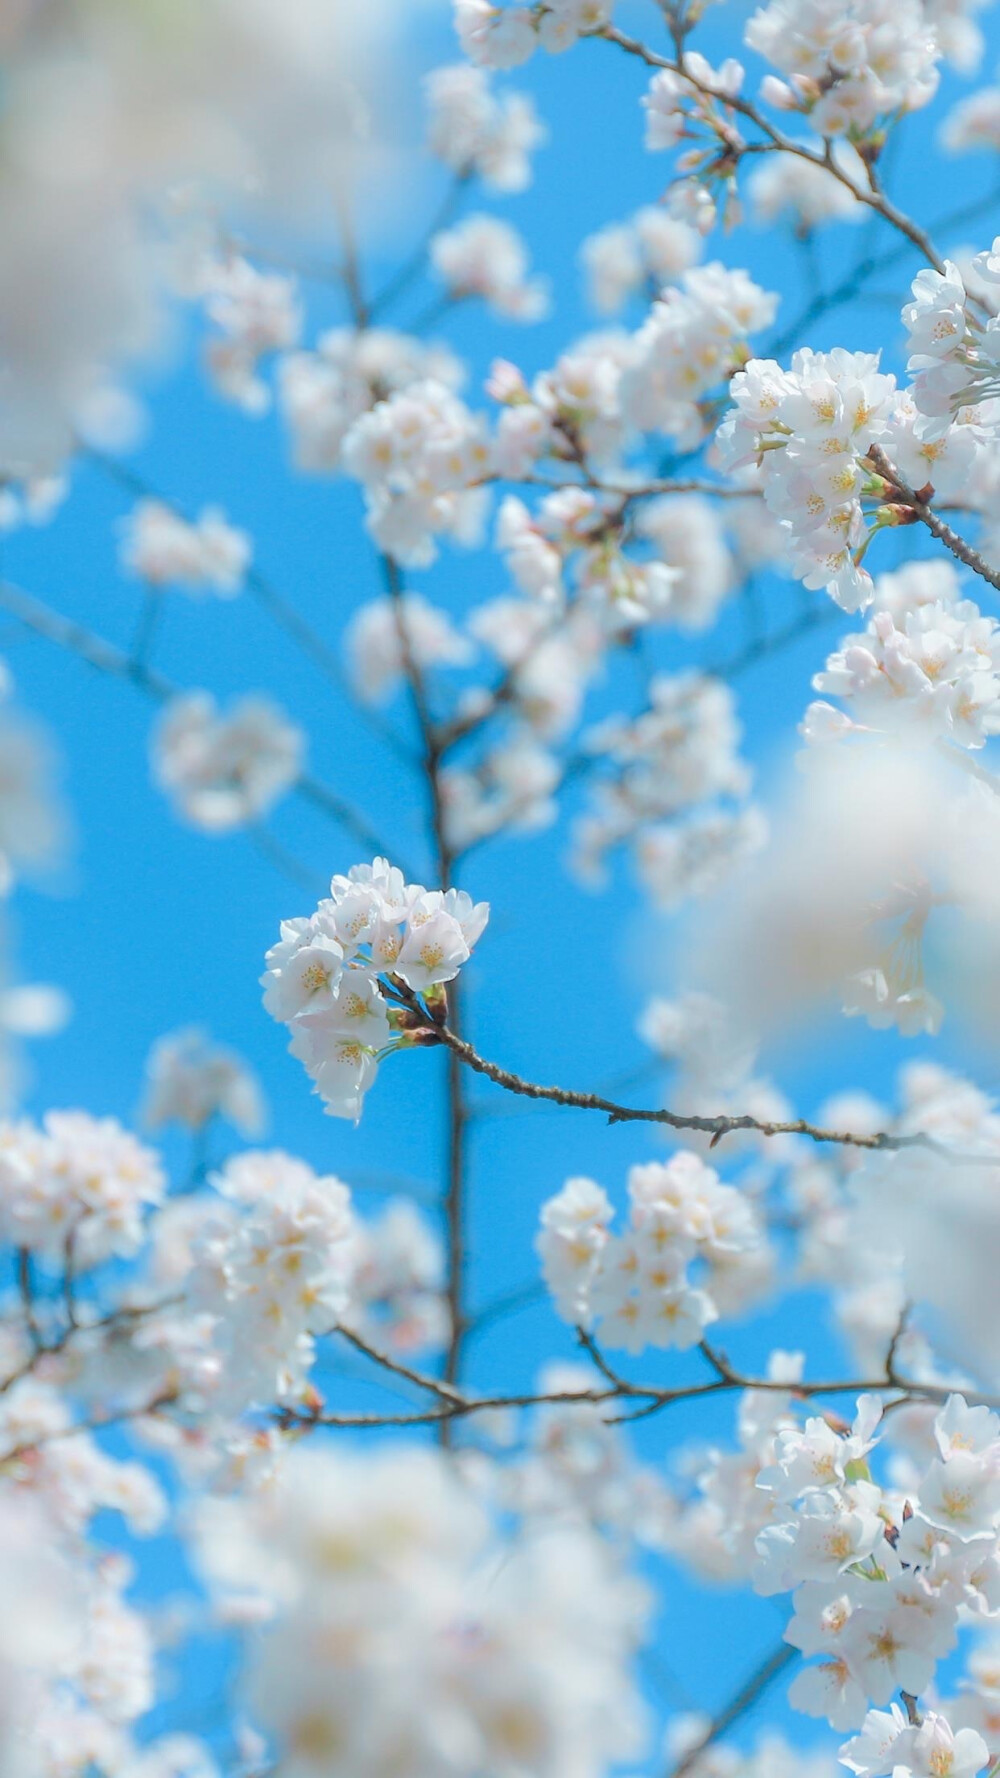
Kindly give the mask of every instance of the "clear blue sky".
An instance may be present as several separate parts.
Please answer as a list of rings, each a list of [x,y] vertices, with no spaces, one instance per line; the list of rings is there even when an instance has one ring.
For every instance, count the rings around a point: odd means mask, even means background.
[[[77,1007],[67,1032],[35,1050],[31,1110],[74,1104],[129,1119],[139,1099],[143,1059],[157,1035],[196,1022],[244,1052],[261,1074],[271,1106],[269,1139],[357,1186],[394,1184],[433,1199],[441,1173],[442,1058],[426,1052],[389,1063],[368,1100],[360,1128],[324,1118],[278,1028],[261,1012],[257,975],[281,917],[308,910],[308,902],[242,836],[212,840],[181,828],[149,781],[147,749],[153,711],[130,686],[109,681],[6,625],[0,633],[24,702],[46,719],[59,740],[77,835],[71,857],[56,883],[18,892],[12,918],[24,977],[58,980]],[[645,1055],[633,1028],[650,987],[669,989],[668,934],[643,908],[625,867],[602,900],[583,893],[565,873],[566,823],[540,837],[503,841],[476,854],[464,881],[494,912],[468,978],[477,1046],[531,1077],[596,1088],[640,1065]],[[292,477],[278,419],[249,422],[215,398],[180,349],[175,364],[150,382],[151,435],[132,461],[151,482],[186,507],[215,501],[254,536],[258,567],[335,643],[355,606],[380,590],[353,487]],[[470,305],[441,331],[472,364],[472,389],[493,355],[513,356],[530,374],[595,319],[585,311],[575,257],[581,237],[660,195],[666,162],[641,150],[642,67],[610,46],[587,43],[561,59],[539,56],[509,84],[532,91],[552,134],[528,194],[474,203],[516,221],[557,293],[552,318],[529,331],[487,320]],[[266,687],[308,728],[313,771],[364,810],[389,847],[427,861],[419,784],[356,722],[345,703],[246,595],[237,602],[170,603],[155,661],[176,682],[226,695]],[[620,1199],[627,1167],[655,1150],[650,1133],[557,1109],[513,1107],[474,1089],[485,1110],[472,1135],[471,1295],[478,1303],[531,1279],[537,1206],[573,1172],[592,1172]],[[139,590],[117,573],[115,525],[128,501],[97,467],[80,467],[70,500],[51,529],[3,541],[4,572],[32,592],[126,646],[138,617]],[[681,1579],[671,1582],[662,1651],[692,1700],[711,1709],[774,1642],[778,1619],[771,1601],[698,1595]],[[904,126],[888,179],[895,197],[928,221],[989,190],[994,170],[985,157],[937,161],[932,148],[936,123],[965,84],[946,72],[936,105]],[[791,742],[828,634],[822,631],[745,674],[739,688],[748,754],[762,772]],[[889,1091],[901,1046],[853,1021],[835,1027],[807,1054],[777,1059],[776,1073],[804,1113],[841,1085]],[[802,343],[882,349],[899,368],[898,302],[919,262],[912,253],[876,286],[895,301],[857,303],[823,319]],[[566,1334],[542,1307],[508,1321],[481,1345],[479,1378],[526,1385],[542,1355],[570,1351]],[[711,251],[787,293],[779,325],[799,310],[805,286],[800,258],[783,238],[743,228]],[[274,833],[322,879],[356,861],[357,843],[292,798],[276,815]],[[439,566],[412,583],[457,613],[504,587],[496,557],[446,552]],[[805,1341],[816,1366],[830,1355],[829,1336],[802,1299],[775,1323],[765,1317],[729,1336],[730,1349],[752,1367],[772,1344]],[[642,1447],[651,1460],[668,1440],[730,1425],[732,1407],[652,1423]],[[744,6],[710,7],[699,44],[714,59],[737,48]],[[946,1030],[933,1053],[992,1084],[996,1059],[966,1054],[960,1032]],[[857,249],[857,232],[839,226],[819,246],[824,279],[833,281]],[[422,45],[426,65],[455,57],[444,0],[437,0]],[[415,182],[413,239],[435,206],[446,175],[436,170]],[[345,318],[336,291],[310,287],[311,327]],[[986,245],[1000,227],[1000,212],[940,243]],[[692,659],[692,648],[665,631],[652,647],[667,668]],[[1000,18],[987,12],[986,76],[1000,50]],[[623,23],[656,20],[649,4],[622,7]],[[366,275],[384,275],[392,257],[384,240]],[[685,1359],[660,1355],[664,1380],[682,1375]],[[786,608],[787,586],[766,588],[775,618]],[[894,541],[913,546],[912,532],[885,545],[874,566],[891,566]],[[429,292],[417,292],[394,320],[418,314]],[[619,703],[614,684],[591,707],[595,715]],[[400,226],[392,251],[411,247]]]

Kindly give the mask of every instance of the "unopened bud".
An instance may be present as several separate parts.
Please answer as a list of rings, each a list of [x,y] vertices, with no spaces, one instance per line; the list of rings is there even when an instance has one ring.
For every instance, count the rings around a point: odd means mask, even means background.
[[[399,1040],[398,1047],[428,1047],[441,1043],[440,1032],[432,1026],[423,1025],[405,1032]]]
[[[447,989],[445,983],[438,983],[430,986],[424,993],[424,999],[427,1009],[435,1023],[444,1025],[447,1021],[449,1012],[449,1003]]]

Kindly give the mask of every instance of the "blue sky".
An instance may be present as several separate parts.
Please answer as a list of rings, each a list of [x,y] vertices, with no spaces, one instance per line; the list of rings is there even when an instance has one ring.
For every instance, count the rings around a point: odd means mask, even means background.
[[[4,622],[0,634],[23,700],[57,736],[76,839],[55,880],[18,891],[12,917],[23,976],[56,980],[72,995],[76,1015],[63,1035],[35,1048],[31,1110],[72,1104],[130,1119],[139,1100],[144,1055],[159,1034],[195,1022],[246,1054],[261,1075],[272,1110],[268,1139],[361,1188],[395,1186],[433,1200],[441,1174],[443,1057],[424,1052],[388,1063],[368,1100],[360,1128],[326,1118],[260,1003],[257,976],[280,919],[310,905],[243,836],[211,840],[181,827],[149,780],[148,743],[154,711],[130,685],[111,682]],[[625,866],[602,898],[583,893],[565,872],[566,824],[538,837],[506,840],[478,851],[462,880],[494,913],[468,976],[472,1026],[480,1050],[531,1077],[599,1088],[643,1064],[635,1022],[650,988],[669,989],[669,930],[644,909]],[[375,560],[360,526],[360,497],[350,485],[293,477],[277,417],[249,422],[214,396],[197,373],[191,324],[179,320],[173,359],[148,380],[149,436],[130,461],[151,483],[186,508],[216,501],[254,536],[257,566],[334,645],[353,609],[379,591]],[[471,363],[473,392],[494,355],[511,356],[530,374],[596,319],[585,310],[575,257],[582,236],[661,195],[666,162],[642,151],[643,68],[613,47],[592,42],[561,58],[538,57],[509,82],[533,93],[551,132],[531,191],[510,200],[483,194],[472,201],[517,223],[556,294],[552,318],[529,330],[492,322],[470,304],[440,331]],[[266,688],[309,730],[311,769],[366,813],[387,846],[428,865],[421,785],[354,717],[344,700],[245,594],[237,603],[171,601],[156,647],[155,663],[181,686],[207,686],[224,696]],[[475,1304],[531,1280],[537,1206],[573,1172],[592,1172],[621,1200],[627,1166],[656,1151],[651,1134],[566,1110],[513,1106],[476,1084],[472,1150],[470,1291]],[[69,502],[50,528],[3,541],[3,572],[37,596],[127,647],[138,616],[140,591],[117,572],[115,527],[129,501],[100,467],[80,465]],[[671,1582],[662,1651],[693,1703],[715,1706],[774,1641],[778,1618],[770,1601],[697,1595],[681,1578]],[[928,222],[988,192],[996,171],[986,159],[937,160],[932,146],[940,116],[966,85],[946,72],[936,104],[904,125],[888,178],[894,197]],[[738,686],[748,754],[766,782],[773,761],[787,751],[835,623],[746,672]],[[832,1026],[800,1054],[776,1058],[779,1080],[806,1113],[833,1089],[857,1084],[888,1092],[902,1046],[852,1021]],[[910,252],[875,285],[893,301],[859,301],[823,318],[801,343],[884,350],[889,367],[899,368],[899,302],[920,261]],[[479,1378],[526,1385],[542,1356],[571,1349],[566,1334],[541,1306],[505,1322],[481,1342]],[[803,258],[784,237],[744,227],[710,251],[785,293],[779,328],[799,310],[808,286]],[[322,880],[358,860],[357,842],[293,798],[276,813],[274,835]],[[497,558],[451,551],[412,583],[457,614],[505,585]],[[752,1367],[774,1343],[806,1339],[816,1368],[832,1359],[829,1335],[802,1298],[791,1309],[732,1334],[730,1349]],[[410,247],[435,207],[447,175],[418,169],[404,211],[364,265],[373,285]],[[670,1440],[730,1425],[730,1406],[651,1424],[642,1448],[652,1461]],[[743,6],[710,7],[698,44],[714,60],[737,49]],[[947,1026],[934,1054],[992,1084],[998,1067]],[[839,226],[819,243],[820,277],[832,283],[858,249],[858,231]],[[420,49],[424,66],[455,57],[444,0],[434,0]],[[340,294],[320,283],[309,288],[310,329],[346,318]],[[939,235],[939,246],[986,245],[1000,226],[1000,205],[976,227]],[[699,654],[667,631],[653,642],[654,658],[669,669]],[[702,651],[714,659],[743,640],[735,613]],[[1000,18],[987,12],[985,78],[1000,52]],[[876,569],[916,543],[912,533],[877,544]],[[790,608],[787,582],[764,589],[774,623]],[[619,706],[625,686],[619,676],[594,700],[594,714]],[[655,1361],[665,1381],[691,1373],[688,1361],[668,1353]],[[656,24],[654,6],[622,6],[623,25]],[[425,306],[430,285],[392,316],[402,326]],[[402,701],[389,715],[403,729],[409,717]]]

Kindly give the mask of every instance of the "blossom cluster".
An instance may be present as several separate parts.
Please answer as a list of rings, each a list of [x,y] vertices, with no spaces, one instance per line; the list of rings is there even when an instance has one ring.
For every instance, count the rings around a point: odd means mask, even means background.
[[[904,307],[902,316],[909,338],[908,369],[913,376],[912,398],[922,418],[921,433],[933,440],[947,433],[957,415],[1000,396],[1000,318],[993,310],[1000,290],[1000,236],[991,248],[972,258],[967,280],[975,292],[984,290],[988,307],[985,318],[976,314],[962,270],[949,259],[941,272],[929,267],[919,272],[912,284],[912,301]],[[975,412],[965,417],[977,420]]]
[[[406,592],[397,600],[377,599],[358,606],[345,633],[345,646],[355,688],[365,703],[381,703],[406,679],[409,670],[424,671],[441,666],[460,667],[470,663],[474,653],[471,641],[457,630],[446,612],[419,594]]]
[[[572,1772],[582,1778],[600,1778],[607,1764],[637,1750],[642,1716],[626,1667],[644,1626],[645,1591],[607,1548],[570,1522],[541,1535],[503,1541],[477,1497],[439,1454],[410,1446],[367,1457],[305,1449],[289,1454],[274,1488],[240,1500],[203,1503],[199,1555],[212,1586],[237,1609],[256,1591],[271,1619],[250,1639],[245,1697],[259,1723],[287,1749],[288,1778],[315,1778],[390,1768],[471,1778],[484,1771]]]
[[[380,402],[414,384],[432,382],[455,391],[463,380],[463,367],[444,344],[422,341],[393,329],[373,327],[359,331],[346,326],[321,332],[313,348],[283,354],[278,369],[278,395],[283,418],[289,429],[297,467],[314,473],[330,473],[341,467],[341,448],[353,424]]]
[[[272,392],[260,373],[263,359],[289,351],[297,344],[302,326],[302,309],[295,278],[279,272],[262,272],[242,256],[231,254],[221,259],[210,256],[198,266],[193,292],[203,301],[206,316],[216,329],[205,345],[206,369],[217,392],[253,417],[269,411]]]
[[[432,152],[461,176],[477,175],[485,184],[505,193],[523,190],[531,181],[531,153],[546,141],[547,133],[530,98],[522,93],[493,91],[488,70],[461,63],[435,68],[426,78],[425,86],[429,115],[428,141]]]
[[[924,1471],[914,1470],[902,1485],[885,1489],[872,1479],[870,1456],[882,1407],[876,1400],[862,1397],[851,1432],[835,1431],[823,1417],[807,1420],[804,1428],[777,1432],[774,1463],[759,1473],[757,1484],[771,1499],[771,1522],[758,1533],[755,1588],[769,1595],[793,1590],[795,1611],[785,1638],[819,1664],[805,1668],[792,1684],[792,1702],[843,1730],[862,1724],[869,1703],[884,1707],[900,1689],[917,1697],[931,1686],[936,1665],[953,1647],[961,1613],[992,1615],[998,1608],[1000,1505],[1000,1422],[986,1407],[968,1407],[962,1396],[952,1395],[934,1420],[935,1455]],[[864,1733],[844,1751],[856,1772],[870,1774],[906,1764],[906,1738],[887,1767],[867,1753]],[[977,1742],[975,1770],[987,1757]]]
[[[713,262],[685,271],[676,285],[665,289],[632,342],[621,386],[621,405],[626,422],[639,430],[665,433],[684,449],[699,443],[707,430],[698,402],[748,359],[747,337],[772,323],[779,299],[753,282],[746,272]]]
[[[309,1167],[287,1155],[252,1152],[230,1161],[215,1181],[225,1202],[208,1213],[193,1246],[194,1265],[185,1288],[189,1315],[210,1318],[205,1351],[198,1354],[198,1385],[217,1413],[234,1416],[252,1402],[261,1405],[300,1399],[314,1356],[314,1335],[331,1331],[346,1310],[350,1297],[354,1229],[348,1188],[334,1177],[317,1178]]]
[[[249,537],[229,524],[217,508],[205,508],[195,522],[189,522],[167,504],[151,498],[140,500],[122,527],[121,552],[122,566],[154,587],[175,586],[195,597],[209,591],[227,599],[239,593],[251,559],[252,547]]]
[[[260,977],[263,1001],[329,1114],[356,1123],[382,1060],[411,1048],[446,1049],[446,1154],[425,1138],[422,1088],[402,1164],[354,1169],[358,1132],[326,1125],[324,1159],[257,1147],[266,1109],[254,1069],[187,1019],[148,1055],[141,1118],[180,1158],[172,1191],[163,1158],[115,1120],[71,1109],[0,1123],[0,1778],[595,1778],[662,1767],[686,1778],[833,1778],[833,1759],[857,1778],[982,1778],[1000,1763],[999,1111],[987,1092],[925,1058],[905,1069],[893,1101],[845,1091],[803,1117],[766,1070],[830,1002],[888,1038],[931,1038],[962,1009],[996,1036],[1000,953],[1000,623],[969,589],[1000,579],[1000,246],[946,260],[897,202],[894,130],[933,94],[941,62],[975,63],[978,0],[760,0],[738,27],[765,76],[695,46],[707,0],[660,0],[643,26],[609,0],[453,0],[461,61],[424,76],[429,193],[405,181],[412,79],[396,80],[394,44],[421,10],[394,0],[203,0],[167,8],[7,5],[0,178],[0,532],[49,516],[77,478],[118,490],[118,561],[139,611],[130,646],[34,597],[35,537],[13,535],[0,600],[10,621],[158,705],[152,773],[181,819],[208,835],[244,830],[270,869],[309,884],[316,838],[297,805],[355,835],[384,829],[363,795],[382,742],[401,767],[402,826],[441,862],[436,890],[380,857],[336,876],[312,913],[283,922]],[[345,482],[301,490],[303,521],[363,506],[382,584],[300,602],[254,569],[257,546],[217,505],[174,506],[126,461],[144,416],[113,379],[153,339],[161,284],[183,300],[224,437],[272,407],[294,470]],[[783,1664],[781,1649],[709,1717],[661,1665],[679,1701],[651,1758],[639,1685],[651,1578],[664,1561],[780,1601],[795,1706],[837,1731],[815,1752],[727,1733]],[[610,64],[598,135],[631,75],[633,131],[646,131],[648,189],[585,222],[582,246],[530,239],[495,199],[525,191],[547,131],[533,100],[497,76],[584,40],[578,64]],[[630,1151],[622,1214],[595,1178],[574,1176],[538,1209],[535,1274],[493,1293],[499,1221],[515,1264],[525,1201],[475,1192],[482,1120],[538,1100],[587,1121],[602,1106]],[[210,615],[235,664],[259,620],[356,709],[364,744],[339,749],[329,790],[305,768],[309,682],[284,674],[296,704],[172,691],[155,619],[169,590],[227,601]],[[457,986],[491,910],[451,884],[489,839],[539,832],[566,816],[576,882],[599,889],[626,856],[645,904],[612,882],[611,920],[532,877],[528,941],[469,1031]],[[0,713],[0,889],[56,856],[61,825],[45,742],[6,703]],[[563,1034],[585,1003],[615,1047],[608,959],[625,946],[641,971],[640,1066],[534,1069],[523,1059],[554,967]],[[768,773],[764,819],[735,688],[779,657],[792,687],[815,674],[792,790]],[[906,377],[838,344],[836,312],[893,271],[903,241],[928,261],[904,309]],[[476,350],[469,365],[435,334],[556,317],[545,273],[577,264],[600,325],[577,336],[528,335],[523,365]],[[206,1734],[164,1734],[176,1645],[227,1638],[233,1689]],[[745,271],[729,251],[743,200],[754,223],[793,234],[805,309],[778,317],[770,233]],[[0,958],[0,1040],[57,1023],[58,993],[11,986]],[[528,1306],[578,1357],[515,1371],[509,1318]],[[1000,146],[1000,87],[963,101],[944,129],[953,147]],[[779,1288],[783,1329],[828,1309],[844,1368],[772,1345]],[[440,594],[422,575],[445,547],[490,549]],[[835,646],[811,634],[837,607],[866,613]],[[890,526],[899,568],[874,578],[867,549]],[[216,948],[256,919],[245,893]],[[163,1597],[160,1574],[176,1554],[184,1591]],[[660,942],[660,916],[684,906],[674,944]],[[504,991],[518,999],[519,1031],[504,1035]],[[160,1536],[151,1590],[139,1540]],[[641,1462],[622,1421],[642,1419]]]
[[[872,600],[872,580],[859,561],[869,536],[860,501],[869,474],[863,465],[869,449],[885,436],[894,407],[895,378],[879,371],[879,356],[836,349],[822,354],[805,347],[794,354],[787,373],[774,360],[754,360],[732,379],[731,391],[736,407],[719,429],[718,444],[724,462],[731,468],[757,461],[762,474],[764,499],[786,532],[792,569],[808,588],[823,588],[846,611],[860,610]]]
[[[53,22],[18,8],[5,44],[5,109],[10,145],[0,189],[2,228],[19,275],[4,288],[2,321],[4,400],[0,461],[18,476],[50,473],[71,451],[126,363],[151,352],[161,341],[172,226],[183,233],[186,190],[195,186],[204,208],[236,205],[260,222],[305,215],[366,152],[359,135],[360,112],[383,113],[387,58],[398,60],[395,0],[374,0],[369,8],[316,9],[308,0],[268,0],[234,22],[228,4],[213,0],[190,11],[166,37],[151,14],[107,16],[87,4]],[[256,344],[243,319],[247,273],[216,254],[213,303],[221,332],[214,367],[247,407],[260,407],[262,386],[252,373]],[[86,160],[67,152],[70,138],[92,145]],[[234,294],[241,319],[231,325],[230,296]],[[76,120],[68,139],[70,108]]]
[[[161,1202],[165,1183],[158,1157],[112,1118],[95,1118],[82,1111],[48,1112],[40,1128],[24,1120],[5,1124],[0,1133],[0,1223],[4,1242],[59,1267],[70,1253],[73,1266],[81,1269],[96,1266],[109,1258],[133,1256],[142,1244],[146,1211]]]
[[[405,1040],[405,1027],[399,1023],[399,993],[383,994],[394,978],[412,995],[428,995],[453,979],[467,960],[489,917],[488,903],[474,904],[464,890],[433,891],[405,882],[401,871],[378,857],[371,865],[354,866],[346,876],[334,876],[329,897],[322,900],[313,915],[282,922],[280,941],[266,954],[267,970],[261,978],[267,1011],[291,1030],[290,1050],[304,1065],[329,1114],[358,1119],[363,1097],[373,1083],[381,1053]]]
[[[685,1350],[701,1341],[705,1328],[723,1312],[753,1297],[768,1273],[767,1245],[750,1201],[727,1184],[693,1152],[680,1152],[668,1162],[633,1166],[628,1175],[630,1218],[626,1234],[611,1233],[612,1205],[603,1189],[592,1180],[576,1177],[543,1206],[538,1246],[545,1277],[560,1316],[573,1325],[596,1329],[603,1344],[637,1353],[648,1345]],[[694,1282],[688,1268],[697,1264],[705,1288]]]
[[[878,605],[876,587],[876,608],[863,634],[848,637],[813,680],[815,690],[836,696],[848,708],[844,714],[825,702],[808,707],[802,730],[810,740],[842,735],[857,727],[882,732],[898,732],[950,740],[965,748],[979,749],[1000,729],[1000,625],[968,599],[925,602],[898,615]]]
[[[662,284],[673,282],[701,259],[703,243],[697,230],[658,207],[645,206],[626,222],[610,224],[585,239],[580,250],[590,301],[601,313],[615,314],[638,292],[655,292]]]
[[[724,683],[695,674],[654,677],[649,686],[650,707],[633,720],[610,718],[583,736],[588,755],[613,765],[614,775],[601,780],[594,793],[596,812],[581,819],[576,829],[577,863],[591,881],[598,876],[606,853],[617,844],[630,841],[636,848],[641,871],[663,841],[668,845],[679,817],[714,799],[743,800],[749,788],[750,773],[737,754],[741,735],[730,690]],[[668,902],[682,900],[686,887],[682,869],[671,884],[663,868],[649,884],[659,899]]]
[[[804,111],[818,136],[863,136],[890,113],[917,109],[927,104],[936,91],[939,48],[933,25],[921,0],[903,0],[902,4],[887,5],[884,0],[842,0],[832,8],[817,0],[770,0],[747,21],[745,42],[785,75],[785,80],[768,75],[763,90],[769,101],[782,109]]]
[[[492,4],[492,0],[454,0],[456,28],[462,50],[475,66],[506,70],[526,63],[538,46],[552,53],[559,53],[571,47],[580,37],[600,31],[611,19],[614,0],[545,0],[537,7],[514,5],[505,8]]]
[[[477,486],[492,466],[484,424],[442,382],[429,380],[409,385],[354,421],[341,446],[344,469],[363,484],[368,504],[367,528],[379,546],[405,565],[426,566],[435,559],[434,535],[445,533],[471,543],[478,536],[484,514],[485,493]]]
[[[488,214],[475,214],[433,237],[429,250],[430,263],[453,300],[481,297],[497,315],[528,323],[542,318],[548,307],[548,291],[544,280],[528,277],[527,249],[514,227]]]
[[[214,1118],[225,1118],[246,1139],[259,1135],[264,1125],[266,1112],[260,1083],[246,1062],[232,1050],[212,1043],[205,1032],[197,1027],[187,1027],[164,1036],[155,1043],[146,1062],[146,1094],[143,1110],[143,1123],[153,1132],[173,1122],[195,1134],[202,1133]]]

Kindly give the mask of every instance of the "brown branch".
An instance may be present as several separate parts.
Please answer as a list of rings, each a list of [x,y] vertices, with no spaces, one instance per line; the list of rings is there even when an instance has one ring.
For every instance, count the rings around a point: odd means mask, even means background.
[[[855,199],[878,214],[917,248],[936,270],[944,272],[944,261],[925,231],[891,201],[880,188],[858,184],[835,162],[828,144],[823,153],[811,149],[780,131],[751,101],[722,94],[692,75],[689,65],[658,54],[613,26],[608,26],[593,36],[605,39],[654,68],[669,70],[682,76],[694,90],[753,123],[767,139],[762,143],[727,143],[732,156],[780,151],[792,155],[826,171],[850,192]]]
[[[36,1309],[30,1250],[21,1246],[16,1251],[16,1264],[17,1282],[26,1326],[35,1354],[40,1357],[45,1349]]]
[[[472,1396],[455,1389],[433,1406],[404,1413],[359,1412],[326,1412],[320,1407],[277,1406],[270,1411],[280,1426],[289,1431],[307,1432],[320,1427],[376,1428],[403,1425],[442,1426],[486,1412],[547,1406],[609,1405],[622,1402],[638,1404],[633,1414],[608,1417],[609,1422],[648,1415],[679,1403],[737,1391],[773,1393],[807,1401],[826,1395],[894,1394],[887,1411],[908,1401],[943,1404],[954,1391],[952,1387],[893,1378],[802,1380],[797,1382],[744,1376],[708,1348],[701,1347],[717,1373],[708,1380],[671,1388],[632,1382],[616,1374],[588,1336],[585,1342],[607,1385],[580,1390],[514,1393]],[[998,1397],[965,1392],[968,1405],[1000,1406]],[[385,1367],[392,1375],[400,1374],[393,1360]],[[431,1384],[417,1373],[413,1380]]]
[[[989,565],[983,556],[949,526],[941,520],[924,498],[907,484],[885,453],[876,445],[868,450],[868,457],[881,477],[890,485],[888,492],[890,504],[903,506],[958,560],[991,585],[995,590],[1000,590],[1000,570]]]
[[[447,1401],[456,1400],[456,1391],[440,1379],[406,1365],[389,1354],[371,1345],[345,1323],[338,1323],[335,1331],[358,1351],[388,1372],[420,1387]]]
[[[454,1386],[460,1374],[467,1323],[465,1300],[465,1228],[466,1138],[469,1113],[464,1091],[461,1060],[457,1052],[449,1051],[447,1067],[446,1136],[447,1155],[444,1202],[447,1254],[447,1294],[450,1328],[444,1366],[444,1382]],[[421,744],[429,797],[429,819],[434,845],[439,886],[444,890],[453,885],[455,854],[448,837],[447,818],[441,783],[442,737],[432,715],[422,675],[415,658],[405,618],[405,585],[398,564],[387,554],[379,556],[384,585],[394,608],[401,655]],[[462,995],[457,982],[451,983],[450,1012],[456,1031],[461,1031]],[[442,1442],[447,1442],[448,1426],[442,1425]]]
[[[116,1410],[109,1414],[58,1428],[0,1454],[0,1472],[8,1464],[31,1455],[49,1444],[84,1434],[94,1434],[111,1427],[156,1415],[159,1411],[175,1402],[178,1396],[173,1388],[161,1392],[149,1402]]]
[[[436,1035],[467,1066],[512,1093],[573,1108],[603,1112],[611,1123],[630,1122],[660,1123],[677,1130],[688,1130],[710,1135],[712,1148],[726,1136],[739,1131],[753,1131],[764,1136],[801,1135],[814,1141],[877,1151],[925,1150],[953,1162],[1000,1166],[1000,1154],[957,1152],[923,1132],[904,1133],[839,1131],[816,1125],[804,1119],[769,1121],[746,1114],[709,1116],[676,1113],[666,1109],[639,1108],[622,1105],[599,1094],[537,1084],[480,1056],[471,1044],[446,1025],[433,1027]],[[421,1010],[414,996],[414,1007]]]

